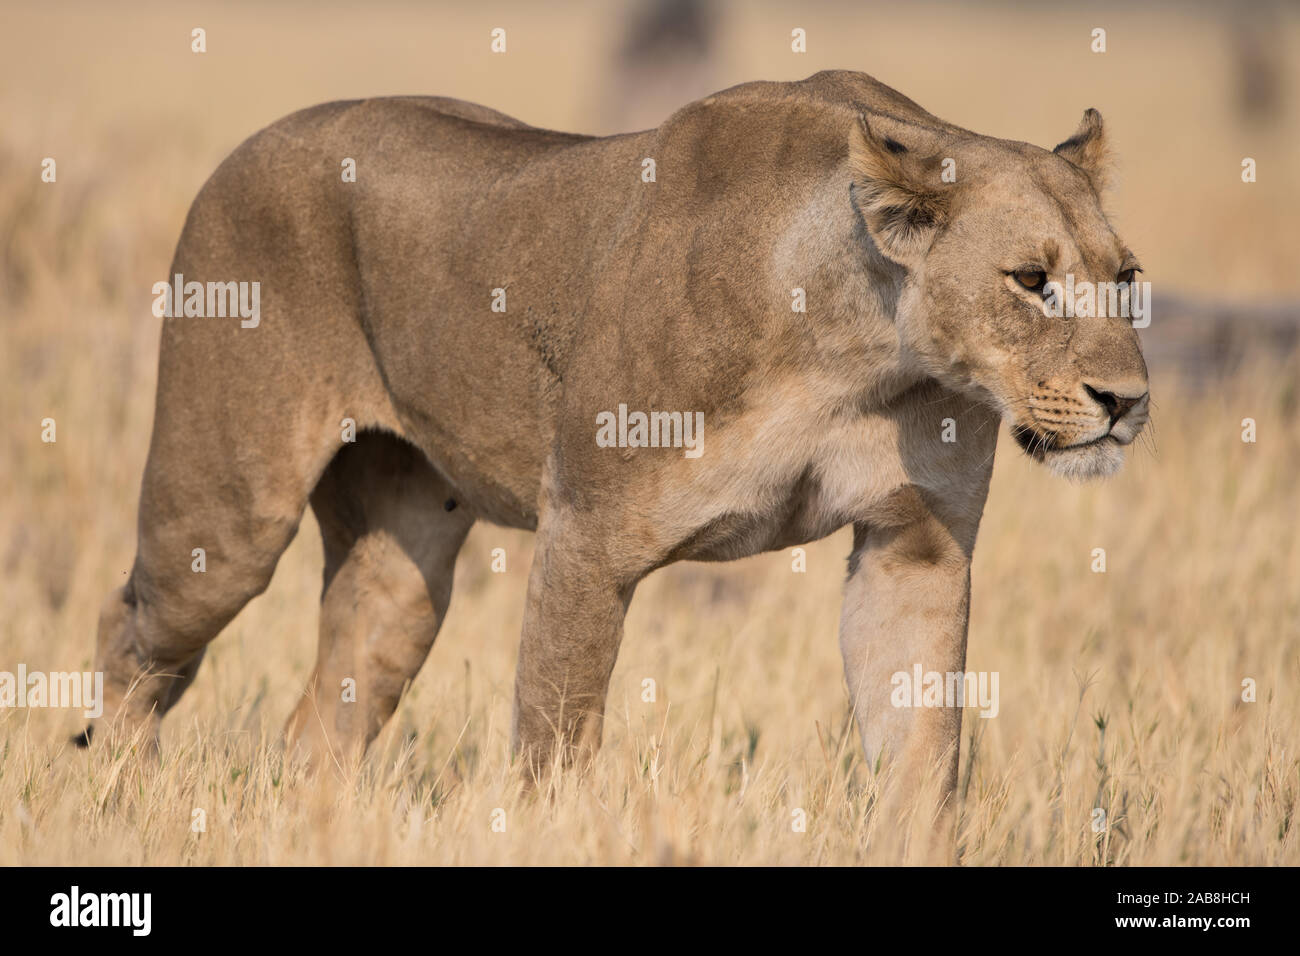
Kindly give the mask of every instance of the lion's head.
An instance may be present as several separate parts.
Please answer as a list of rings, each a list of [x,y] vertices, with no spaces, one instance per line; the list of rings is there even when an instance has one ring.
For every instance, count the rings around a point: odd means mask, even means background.
[[[1069,478],[1111,475],[1148,419],[1148,379],[1132,316],[1150,306],[1139,288],[1130,292],[1141,266],[1104,217],[1099,199],[1105,173],[1105,141],[1100,114],[1089,109],[1076,133],[1052,151],[941,126],[925,126],[878,113],[862,117],[851,135],[852,197],[878,251],[906,271],[896,317],[901,339],[927,373],[946,385],[991,404],[1007,420],[1014,438],[1029,455]]]

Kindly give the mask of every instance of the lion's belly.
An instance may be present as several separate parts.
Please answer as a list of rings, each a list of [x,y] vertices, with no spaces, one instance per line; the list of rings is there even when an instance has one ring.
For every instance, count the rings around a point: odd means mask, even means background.
[[[410,344],[388,346],[381,334],[374,347],[402,435],[419,447],[474,511],[493,523],[529,529],[535,528],[542,469],[553,435],[552,415],[531,384],[536,375],[529,358],[505,339],[486,351],[467,328],[427,315],[423,324],[435,330],[432,335],[414,338]]]

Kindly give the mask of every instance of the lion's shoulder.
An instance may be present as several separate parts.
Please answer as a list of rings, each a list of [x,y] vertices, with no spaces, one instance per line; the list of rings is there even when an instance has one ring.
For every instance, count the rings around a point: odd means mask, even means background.
[[[835,120],[864,113],[887,113],[898,119],[927,126],[946,127],[950,125],[939,119],[907,97],[866,73],[844,70],[826,70],[797,81],[757,81],[740,84],[690,103],[671,116],[667,124],[681,123],[705,114],[744,114],[754,121],[773,120],[795,114],[819,114]]]

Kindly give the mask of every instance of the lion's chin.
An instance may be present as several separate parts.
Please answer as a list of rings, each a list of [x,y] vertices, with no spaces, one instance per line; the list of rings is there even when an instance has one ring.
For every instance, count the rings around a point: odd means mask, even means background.
[[[1043,452],[1040,460],[1056,475],[1079,482],[1113,476],[1120,468],[1124,459],[1124,449],[1116,439],[1108,436],[1084,445],[1047,450]]]
[[[1124,457],[1123,442],[1109,434],[1085,443],[1065,446],[1055,445],[1051,437],[1023,425],[1012,425],[1012,436],[1029,457],[1043,464],[1056,474],[1073,481],[1081,481],[1112,476],[1121,467]]]

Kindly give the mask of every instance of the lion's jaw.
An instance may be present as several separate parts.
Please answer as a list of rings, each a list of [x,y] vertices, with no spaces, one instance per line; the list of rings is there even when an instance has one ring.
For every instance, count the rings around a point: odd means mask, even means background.
[[[1104,415],[1087,432],[1074,429],[1063,431],[1045,425],[1035,416],[1031,403],[1027,415],[1020,416],[1006,412],[1004,417],[1017,444],[1032,458],[1048,467],[1054,474],[1076,481],[1110,477],[1118,471],[1125,459],[1124,449],[1136,439],[1149,419],[1149,398],[1145,395],[1113,423]]]

